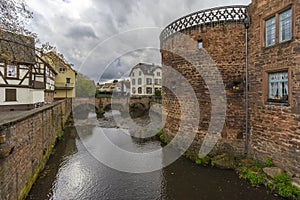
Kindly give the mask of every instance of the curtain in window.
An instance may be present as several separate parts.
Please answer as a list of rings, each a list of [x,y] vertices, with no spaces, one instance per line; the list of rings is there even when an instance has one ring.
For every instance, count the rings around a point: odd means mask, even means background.
[[[268,97],[269,99],[280,100],[287,100],[288,96],[288,75],[287,70],[286,72],[272,73],[269,74],[269,93]]]

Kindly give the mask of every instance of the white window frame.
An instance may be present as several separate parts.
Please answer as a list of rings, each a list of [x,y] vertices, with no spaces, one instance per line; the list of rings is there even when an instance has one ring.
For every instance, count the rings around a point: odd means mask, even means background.
[[[279,42],[283,42],[291,40],[292,39],[293,23],[292,10],[291,8],[279,14]]]
[[[273,45],[276,44],[276,17],[274,16],[270,18],[265,21],[265,46],[268,47]]]
[[[150,78],[146,78],[146,81],[147,85],[152,85],[152,79]]]
[[[18,73],[17,69],[18,71],[18,66],[14,65],[7,65],[6,68],[7,66],[6,77],[9,78],[18,78]]]
[[[142,85],[142,78],[138,78],[138,85]]]

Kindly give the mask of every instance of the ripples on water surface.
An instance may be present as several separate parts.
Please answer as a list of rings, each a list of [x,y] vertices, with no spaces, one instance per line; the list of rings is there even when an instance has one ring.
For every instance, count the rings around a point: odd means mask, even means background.
[[[58,144],[45,169],[31,191],[27,199],[35,199],[39,200],[46,199],[60,200],[77,199],[126,199],[130,200],[167,199],[165,200],[173,199],[186,200],[190,199],[211,200],[219,199],[238,200],[264,200],[279,199],[261,188],[252,188],[249,183],[239,179],[234,171],[222,170],[200,167],[188,160],[182,157],[169,166],[161,170],[153,172],[140,174],[134,174],[117,171],[102,164],[91,155],[86,149],[83,143],[90,145],[97,151],[97,143],[98,131],[102,130],[114,143],[127,150],[137,152],[151,151],[160,147],[160,142],[152,140],[141,140],[133,138],[123,132],[118,125],[114,123],[111,113],[107,113],[106,118],[98,121],[91,115],[91,119],[81,123],[89,127],[79,138],[75,128],[70,127],[66,130],[66,134],[62,142]],[[141,123],[149,124],[149,119],[140,119]]]

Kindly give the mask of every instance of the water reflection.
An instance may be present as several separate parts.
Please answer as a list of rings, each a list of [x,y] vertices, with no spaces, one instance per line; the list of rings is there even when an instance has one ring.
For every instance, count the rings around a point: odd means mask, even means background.
[[[108,167],[97,160],[88,152],[83,144],[88,144],[90,148],[94,150],[94,153],[99,153],[99,128],[104,124],[103,132],[112,142],[129,151],[134,152],[140,152],[151,151],[160,147],[160,142],[153,140],[142,140],[128,136],[130,134],[124,134],[122,128],[116,127],[111,117],[111,113],[107,113],[106,118],[99,121],[94,121],[94,115],[90,115],[91,121],[82,122],[85,132],[80,131],[80,137],[74,137],[75,129],[70,126],[66,131],[66,135],[63,142],[59,143],[54,154],[50,159],[44,171],[34,186],[27,199],[35,199],[39,200],[46,199],[60,200],[77,199],[124,199],[133,200],[163,199],[167,200],[172,199],[213,199],[248,200],[257,199],[279,199],[261,188],[253,188],[246,182],[238,178],[235,172],[210,168],[205,168],[197,166],[185,158],[181,158],[169,166],[163,169],[149,173],[135,174],[117,171]],[[113,158],[114,152],[106,151],[105,156]],[[162,164],[169,156],[164,154],[160,157]],[[144,165],[152,165],[145,160]],[[126,159],[122,162],[128,163]]]

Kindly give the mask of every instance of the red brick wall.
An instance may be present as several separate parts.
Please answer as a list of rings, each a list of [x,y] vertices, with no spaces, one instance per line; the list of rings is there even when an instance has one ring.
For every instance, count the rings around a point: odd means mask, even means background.
[[[23,113],[15,119],[1,122],[0,125],[0,199],[16,199],[24,197],[30,189],[39,172],[45,164],[56,139],[57,135],[62,129],[62,127],[71,111],[71,101],[65,107],[65,102],[59,102],[49,106],[47,106]],[[63,112],[66,115],[62,115]]]
[[[215,73],[199,74],[189,61],[184,59],[175,53],[171,53],[171,51],[177,51],[193,62],[197,63],[197,67],[205,67],[210,60],[202,50],[198,51],[197,40],[202,39],[204,48],[214,61],[219,72],[221,73],[225,88],[227,97],[227,104],[226,119],[221,139],[214,152],[225,151],[234,154],[239,154],[243,153],[244,147],[245,119],[245,98],[244,94],[245,62],[245,30],[243,24],[226,22],[226,24],[221,24],[213,26],[209,25],[203,28],[197,27],[185,30],[184,32],[195,41],[191,42],[187,39],[179,34],[175,34],[162,43],[162,61],[163,65],[170,66],[182,74],[189,82],[196,94],[198,101],[200,113],[200,121],[196,138],[190,150],[197,153],[208,130],[211,118],[211,102],[208,88],[201,76],[205,76],[210,80],[215,80]],[[178,132],[181,115],[181,111],[179,103],[175,96],[168,89],[163,88],[162,92],[163,100],[163,106],[167,112],[167,118],[164,130],[169,140]],[[163,66],[163,82],[165,86],[168,82],[170,72]],[[193,104],[190,99],[190,95],[186,94],[185,104]],[[187,130],[187,133],[196,128],[191,125]],[[232,89],[236,83],[239,88]],[[186,112],[194,113],[193,109]]]
[[[44,102],[47,103],[52,103],[54,100],[54,91],[45,91],[44,94]]]
[[[254,0],[251,5],[249,11],[251,19],[251,25],[249,31],[249,68],[250,88],[249,92],[250,104],[250,153],[258,159],[263,160],[267,157],[271,157],[275,164],[291,172],[299,174],[300,172],[300,107],[299,103],[300,91],[300,87],[299,83],[300,77],[300,70],[299,66],[300,62],[300,3],[296,0]],[[264,20],[277,12],[277,13],[293,4],[294,19],[295,21],[294,36],[292,40],[281,44],[276,43],[273,47],[264,48]],[[290,85],[291,89],[289,95],[290,100],[289,104],[271,103],[267,102],[267,75],[266,71],[283,68],[288,68],[290,72]]]

